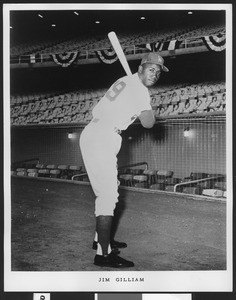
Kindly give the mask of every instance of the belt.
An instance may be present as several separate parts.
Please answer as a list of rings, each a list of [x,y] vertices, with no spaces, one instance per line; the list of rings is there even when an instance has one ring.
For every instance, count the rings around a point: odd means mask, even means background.
[[[112,129],[115,133],[120,134],[122,133],[122,130],[118,129],[120,128],[114,127]],[[95,118],[90,121],[94,123],[99,123],[100,119],[96,118]],[[107,127],[108,128],[109,128],[109,124]],[[104,125],[106,126],[106,124]]]

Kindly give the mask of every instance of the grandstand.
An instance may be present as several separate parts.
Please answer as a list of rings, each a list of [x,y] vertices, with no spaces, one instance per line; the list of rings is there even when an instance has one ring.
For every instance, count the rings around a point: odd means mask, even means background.
[[[11,125],[18,125],[47,124],[63,123],[68,124],[78,119],[81,124],[87,123],[92,117],[92,109],[105,93],[105,90],[101,91],[97,90],[78,90],[70,93],[62,94],[16,95],[11,95],[10,103],[11,109]],[[191,85],[183,84],[179,86],[159,86],[151,91],[152,106],[157,117],[165,117],[182,115],[186,116],[191,113],[193,115],[225,112],[226,108],[226,91],[224,82],[207,82]],[[192,89],[196,91],[195,95],[190,93]],[[199,87],[202,88],[201,93],[198,93]],[[86,113],[90,119],[85,120]],[[182,93],[187,96],[182,98]],[[64,118],[70,116],[70,118]]]
[[[140,32],[137,34],[130,33],[129,35],[122,32],[118,32],[121,45],[125,48],[138,49],[144,44],[163,42],[167,42],[172,40],[185,41],[191,42],[191,40],[201,39],[204,35],[216,35],[220,34],[225,35],[225,28],[223,24],[215,24],[217,25],[200,26],[196,28],[191,27],[175,28],[171,30],[158,30],[151,32]],[[110,42],[106,36],[102,37],[98,36],[91,38],[75,38],[70,40],[60,41],[47,41],[37,43],[37,42],[32,43],[32,41],[27,44],[20,44],[16,46],[12,46],[10,49],[11,56],[20,56],[33,54],[42,56],[46,55],[57,54],[68,52],[83,51],[92,52],[92,51],[108,49],[110,48]]]

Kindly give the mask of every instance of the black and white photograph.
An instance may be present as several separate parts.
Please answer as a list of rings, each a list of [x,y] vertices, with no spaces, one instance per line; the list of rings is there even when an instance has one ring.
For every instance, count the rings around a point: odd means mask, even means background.
[[[4,108],[4,290],[9,292],[20,291],[96,292],[232,292],[232,215],[233,211],[232,156],[232,4],[65,4],[33,4],[3,4]],[[146,295],[142,299],[160,299]]]

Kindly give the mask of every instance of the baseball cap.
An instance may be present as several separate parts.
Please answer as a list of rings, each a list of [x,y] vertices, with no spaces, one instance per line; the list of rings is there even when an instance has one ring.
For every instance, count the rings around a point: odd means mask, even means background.
[[[170,70],[165,66],[164,65],[164,60],[162,56],[155,52],[150,52],[146,54],[145,54],[142,59],[141,64],[141,65],[145,63],[149,63],[156,64],[161,66],[163,71],[167,72]]]

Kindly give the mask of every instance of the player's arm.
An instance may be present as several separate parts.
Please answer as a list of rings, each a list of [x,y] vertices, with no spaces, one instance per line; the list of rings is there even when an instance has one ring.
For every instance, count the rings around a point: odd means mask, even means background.
[[[143,127],[148,128],[152,128],[154,126],[155,122],[155,118],[153,110],[145,110],[144,112],[143,110],[139,116],[140,121]]]

